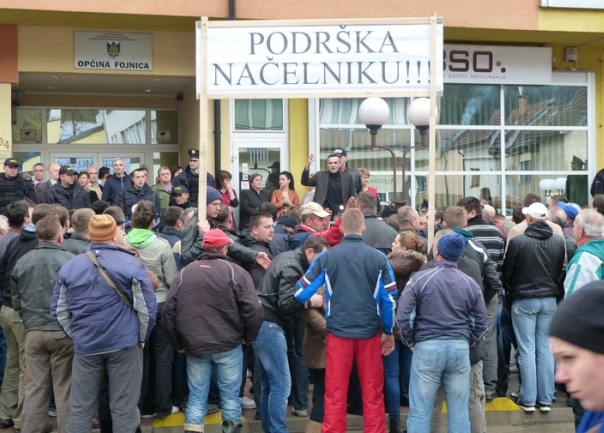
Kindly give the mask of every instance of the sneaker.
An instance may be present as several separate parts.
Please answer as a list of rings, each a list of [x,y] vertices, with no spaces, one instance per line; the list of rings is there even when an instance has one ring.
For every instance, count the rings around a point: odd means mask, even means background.
[[[299,417],[307,417],[308,415],[308,413],[306,409],[294,409],[296,408],[292,409],[292,414]]]
[[[172,406],[169,412],[159,412],[157,413],[157,417],[160,419],[164,419],[171,415],[176,414],[179,412],[179,408],[176,406]]]
[[[534,413],[536,410],[534,405],[529,405],[525,404],[520,401],[521,396],[519,392],[513,392],[515,393],[511,393],[510,398],[518,407],[526,413]]]
[[[48,415],[50,417],[57,417],[57,413],[56,408],[51,408],[50,410],[49,408]]]
[[[246,396],[243,396],[241,399],[241,403],[242,409],[247,410],[249,410],[256,409],[256,405],[253,399],[250,398]]]
[[[151,413],[145,413],[141,414],[141,418],[148,419],[157,417],[157,413],[155,412]]]
[[[547,413],[551,412],[551,406],[549,405],[543,405],[539,404],[538,406],[540,411],[543,413]]]
[[[535,406],[532,406],[526,405],[523,403],[517,403],[518,407],[526,413],[533,413],[536,411]]]

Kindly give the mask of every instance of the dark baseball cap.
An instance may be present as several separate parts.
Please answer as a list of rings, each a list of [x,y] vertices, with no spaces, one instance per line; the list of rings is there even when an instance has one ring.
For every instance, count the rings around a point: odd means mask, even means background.
[[[341,157],[342,156],[347,156],[347,153],[345,149],[341,148],[336,148],[333,153],[334,154]]]
[[[4,162],[4,166],[15,166],[19,167],[21,166],[17,159],[13,158],[7,158]]]
[[[77,174],[75,170],[70,166],[61,166],[59,171],[59,175],[75,175]]]
[[[172,194],[180,194],[187,193],[189,192],[187,188],[184,186],[180,185],[175,187],[172,189]]]

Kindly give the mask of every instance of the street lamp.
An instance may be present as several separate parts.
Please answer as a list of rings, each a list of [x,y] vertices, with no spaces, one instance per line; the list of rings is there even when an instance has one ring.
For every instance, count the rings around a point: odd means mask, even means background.
[[[397,193],[396,176],[396,157],[392,148],[387,146],[377,145],[377,135],[378,131],[388,119],[390,114],[389,106],[383,99],[376,97],[371,97],[364,100],[359,107],[358,114],[361,121],[369,130],[370,134],[370,145],[371,147],[385,150],[389,152],[391,156],[393,177],[393,198],[396,198]]]
[[[378,131],[388,119],[390,112],[388,104],[382,99],[377,97],[371,97],[364,100],[359,107],[358,114],[361,121],[369,130],[371,139],[370,146],[374,148],[382,149],[387,151],[391,154],[393,177],[393,198],[396,199],[397,192],[396,156],[392,147],[377,145],[377,135]],[[417,98],[409,105],[407,113],[409,121],[419,130],[423,143],[429,128],[430,118],[430,100],[427,98]],[[403,200],[406,188],[405,169],[407,153],[414,147],[411,146],[403,152]]]
[[[369,130],[371,135],[371,147],[377,147],[376,140],[377,132],[389,118],[390,112],[388,104],[381,98],[375,97],[371,97],[364,100],[359,107],[358,112],[359,117]]]

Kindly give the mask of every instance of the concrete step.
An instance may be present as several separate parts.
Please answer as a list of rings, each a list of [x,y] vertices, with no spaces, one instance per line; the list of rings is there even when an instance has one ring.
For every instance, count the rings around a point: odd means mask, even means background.
[[[498,398],[487,404],[486,411],[488,433],[527,432],[533,433],[550,432],[575,432],[572,412],[563,402],[555,402],[550,413],[537,412],[529,414],[524,412],[508,398]],[[143,432],[168,433],[182,433],[182,428],[184,421],[184,414],[180,413],[168,417],[163,420],[156,420],[150,424],[145,419],[143,428]],[[262,433],[261,421],[254,421],[255,410],[244,411],[245,418],[243,431],[247,433]],[[205,417],[205,433],[221,433],[221,421],[220,412]],[[294,416],[289,413],[287,420],[290,433],[304,432],[308,418]],[[354,415],[347,415],[347,432],[363,431],[363,417]],[[443,405],[441,417],[441,432],[446,432],[446,405]],[[401,411],[402,422],[405,426],[408,408],[402,406]]]

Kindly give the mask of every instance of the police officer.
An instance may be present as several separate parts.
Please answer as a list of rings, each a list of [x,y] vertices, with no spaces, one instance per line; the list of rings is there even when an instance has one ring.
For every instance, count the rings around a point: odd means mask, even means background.
[[[0,173],[0,214],[5,214],[7,205],[15,201],[22,200],[29,200],[34,204],[36,201],[36,196],[34,186],[30,179],[25,179],[22,174],[19,174],[20,163],[14,158],[9,158],[4,161],[4,173]]]
[[[183,172],[174,178],[173,183],[173,187],[184,186],[190,194],[190,205],[196,208],[198,200],[199,180],[199,150],[195,149],[189,149],[187,152],[189,160],[189,165]],[[215,179],[208,171],[207,176],[207,186],[215,187]]]

